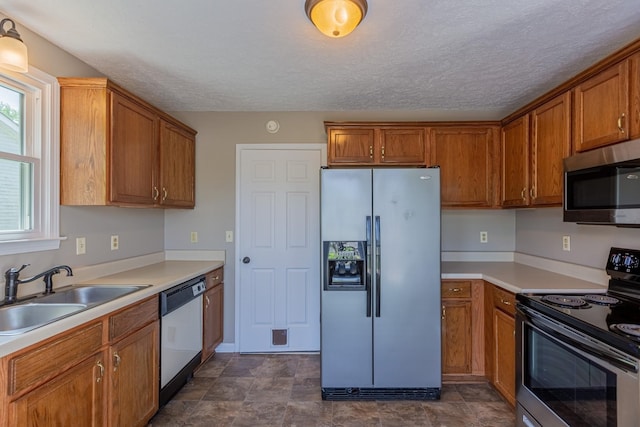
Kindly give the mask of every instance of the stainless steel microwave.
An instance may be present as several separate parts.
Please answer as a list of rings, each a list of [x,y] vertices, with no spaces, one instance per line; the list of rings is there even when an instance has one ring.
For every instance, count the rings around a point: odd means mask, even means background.
[[[584,152],[564,159],[564,198],[563,202],[564,212],[563,218],[565,222],[640,227],[640,139],[637,139]]]

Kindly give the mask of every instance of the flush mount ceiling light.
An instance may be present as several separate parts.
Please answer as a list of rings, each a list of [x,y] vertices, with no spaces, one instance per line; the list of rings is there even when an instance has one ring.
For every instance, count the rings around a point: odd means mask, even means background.
[[[359,24],[366,15],[368,6],[366,0],[306,0],[305,5],[305,10],[307,15],[314,25],[324,34],[333,38],[337,38],[345,36],[352,32]]]
[[[19,34],[16,30],[14,21],[9,18],[0,20],[0,67],[8,69],[12,71],[24,73],[28,72],[28,60],[27,47],[22,41]],[[5,31],[5,24],[10,23],[10,28]]]

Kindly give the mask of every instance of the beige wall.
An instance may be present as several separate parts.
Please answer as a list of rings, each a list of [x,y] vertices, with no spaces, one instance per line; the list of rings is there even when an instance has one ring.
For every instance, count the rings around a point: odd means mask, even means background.
[[[108,207],[61,207],[60,216],[60,233],[68,239],[63,241],[59,250],[17,255],[0,256],[0,273],[4,273],[9,267],[25,264],[32,264],[22,273],[26,277],[58,264],[67,264],[73,267],[96,264],[134,256],[162,251],[164,244],[164,214],[163,210],[137,209],[123,209]],[[30,65],[54,76],[81,76],[92,77],[101,75],[98,71],[30,31],[17,21],[17,29],[28,48]],[[79,256],[75,255],[75,239],[78,235],[86,237],[87,254]],[[39,282],[22,285],[19,291],[20,295],[39,291],[43,284]],[[120,250],[112,252],[109,247],[111,234],[120,234]]]

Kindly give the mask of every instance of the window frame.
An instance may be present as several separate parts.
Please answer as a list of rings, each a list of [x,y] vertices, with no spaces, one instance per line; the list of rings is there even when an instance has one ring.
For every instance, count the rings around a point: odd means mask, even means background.
[[[61,240],[59,215],[60,205],[59,200],[60,140],[60,88],[56,78],[30,65],[27,73],[17,73],[6,70],[0,70],[0,78],[19,87],[26,87],[34,94],[30,97],[36,102],[31,106],[29,101],[25,102],[27,119],[24,124],[26,139],[32,138],[28,143],[33,144],[32,156],[39,158],[40,168],[34,166],[33,211],[33,229],[22,233],[0,234],[0,255],[7,255],[59,249]]]

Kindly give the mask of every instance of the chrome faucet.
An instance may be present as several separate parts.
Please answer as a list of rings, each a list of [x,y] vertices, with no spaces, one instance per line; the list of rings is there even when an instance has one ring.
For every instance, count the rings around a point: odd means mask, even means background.
[[[45,284],[45,288],[44,295],[54,293],[52,277],[55,274],[59,274],[61,269],[66,270],[68,276],[74,276],[71,267],[64,265],[54,267],[27,279],[19,279],[19,275],[22,270],[26,268],[30,264],[26,264],[19,268],[13,267],[5,272],[5,293],[4,304],[10,304],[16,302],[17,298],[17,289],[19,284],[24,283],[28,283],[42,277]]]

